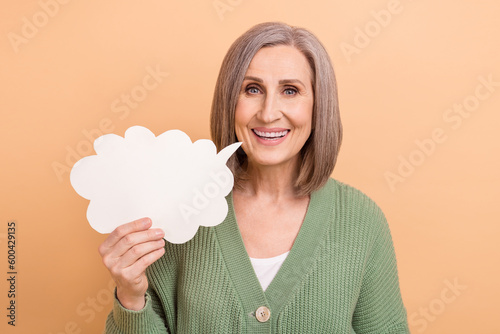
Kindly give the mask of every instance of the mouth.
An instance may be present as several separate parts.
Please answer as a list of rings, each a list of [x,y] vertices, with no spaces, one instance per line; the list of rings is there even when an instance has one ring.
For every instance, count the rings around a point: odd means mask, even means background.
[[[285,129],[277,131],[273,129],[271,132],[271,130],[261,131],[256,129],[252,129],[253,133],[258,137],[264,140],[270,141],[277,140],[284,138],[290,131],[291,130]]]

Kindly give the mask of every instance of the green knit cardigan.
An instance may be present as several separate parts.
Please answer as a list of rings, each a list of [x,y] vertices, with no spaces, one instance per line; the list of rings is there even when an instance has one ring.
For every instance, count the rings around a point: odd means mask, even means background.
[[[395,254],[389,228],[383,213],[373,201],[359,190],[330,178],[325,186],[312,194],[305,218],[291,250],[269,287],[263,291],[253,269],[236,222],[231,193],[227,197],[229,210],[226,219],[216,227],[201,227],[193,239],[183,244],[166,243],[166,254],[147,269],[149,284],[145,307],[139,311],[126,310],[115,297],[113,309],[107,319],[105,333],[133,334],[174,333],[184,334],[207,333],[295,333],[299,334],[340,333],[409,333],[406,312],[400,292]],[[268,321],[260,322],[254,313],[261,305],[271,310]]]

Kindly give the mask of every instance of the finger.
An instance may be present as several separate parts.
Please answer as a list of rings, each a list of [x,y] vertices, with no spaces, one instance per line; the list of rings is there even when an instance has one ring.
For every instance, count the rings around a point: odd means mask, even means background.
[[[164,239],[150,241],[138,244],[129,249],[120,259],[120,264],[119,264],[122,268],[126,268],[131,266],[145,256],[160,249],[163,249],[165,245]]]
[[[148,267],[164,255],[165,251],[165,247],[163,247],[146,254],[140,258],[133,264],[126,269],[130,270],[136,273],[138,273],[142,274],[146,269]]]
[[[163,229],[148,229],[148,230],[131,233],[126,235],[119,240],[110,250],[108,254],[111,257],[115,258],[123,256],[127,252],[133,248],[143,243],[154,241],[163,240],[164,234]]]
[[[107,249],[111,248],[125,236],[131,233],[145,230],[151,227],[152,223],[150,218],[142,218],[132,222],[121,225],[111,232],[111,233],[101,245],[99,248],[101,255],[106,252]]]

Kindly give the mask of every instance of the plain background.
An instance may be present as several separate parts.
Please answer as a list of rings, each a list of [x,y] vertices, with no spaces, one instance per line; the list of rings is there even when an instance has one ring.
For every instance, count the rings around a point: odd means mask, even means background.
[[[158,134],[175,127],[188,133],[192,140],[209,137],[209,113],[213,91],[221,60],[232,42],[255,23],[276,20],[308,28],[322,41],[331,56],[337,76],[341,114],[345,133],[337,166],[332,176],[365,192],[381,207],[389,221],[396,249],[402,293],[413,333],[500,333],[498,306],[500,186],[499,131],[500,113],[500,26],[498,1],[407,0],[331,1],[260,0],[150,1],[38,1],[3,1],[0,13],[0,162],[1,178],[0,207],[1,277],[7,277],[7,221],[17,222],[17,327],[7,326],[7,278],[0,285],[1,333],[99,333],[111,308],[110,278],[96,250],[105,237],[91,229],[85,217],[88,202],[76,194],[69,183],[69,170],[77,159],[94,153],[90,145],[101,132],[123,135],[128,126],[143,125]],[[152,69],[161,72],[155,84],[147,77]],[[131,98],[128,106],[124,100],[128,94]]]

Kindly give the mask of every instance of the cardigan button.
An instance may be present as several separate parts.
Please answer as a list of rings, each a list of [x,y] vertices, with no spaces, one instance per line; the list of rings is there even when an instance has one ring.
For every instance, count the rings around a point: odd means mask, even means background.
[[[265,322],[269,320],[270,316],[270,312],[269,308],[265,307],[266,306],[262,306],[258,308],[255,313],[256,315],[257,320],[260,322]]]

